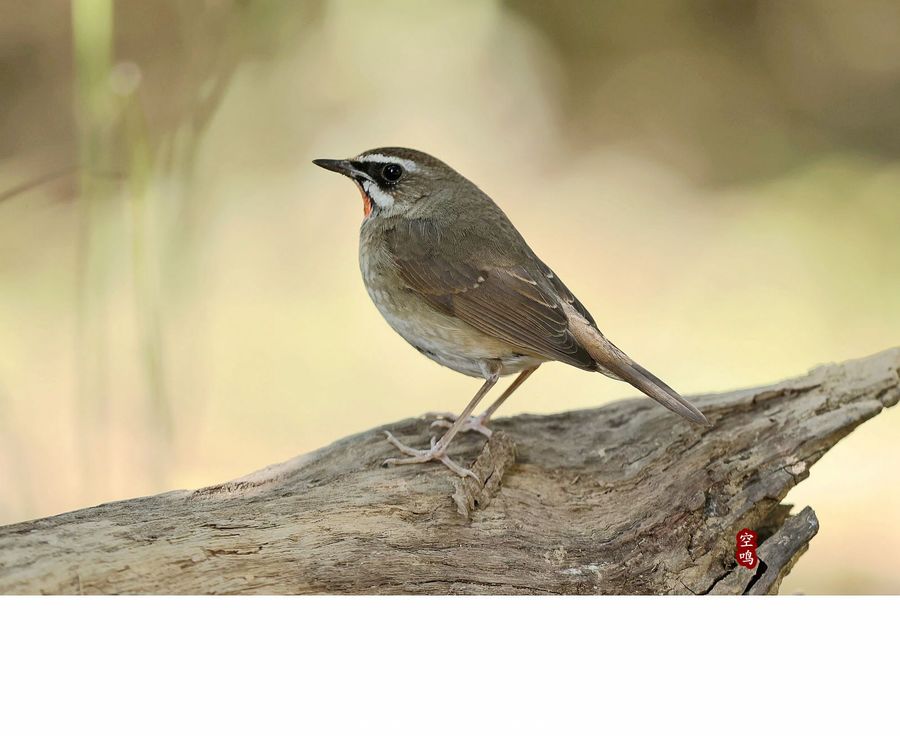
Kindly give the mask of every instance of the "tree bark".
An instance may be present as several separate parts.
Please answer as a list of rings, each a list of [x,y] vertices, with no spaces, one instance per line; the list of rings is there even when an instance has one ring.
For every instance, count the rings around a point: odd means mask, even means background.
[[[465,435],[454,446],[456,459],[472,462],[481,482],[458,479],[440,464],[381,468],[381,461],[394,453],[378,427],[305,455],[221,485],[113,503],[0,529],[0,593],[142,593],[165,594],[246,593],[401,593],[772,594],[819,528],[810,508],[792,516],[783,500],[790,489],[808,476],[810,467],[841,438],[900,398],[900,347],[860,360],[819,367],[805,376],[773,385],[693,399],[713,424],[699,428],[642,399],[628,400],[600,408],[543,416],[524,415],[496,421],[493,439]],[[759,533],[759,564],[752,570],[735,565],[735,534],[745,526]],[[416,417],[385,427],[412,444],[428,444],[428,420]]]

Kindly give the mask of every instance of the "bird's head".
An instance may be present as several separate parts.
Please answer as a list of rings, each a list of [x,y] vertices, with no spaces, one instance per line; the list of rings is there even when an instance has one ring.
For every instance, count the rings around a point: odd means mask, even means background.
[[[345,175],[357,184],[363,199],[365,217],[390,216],[413,217],[436,206],[462,183],[468,184],[467,180],[441,161],[423,152],[405,148],[380,148],[370,150],[348,159],[317,159],[312,162],[323,168]]]

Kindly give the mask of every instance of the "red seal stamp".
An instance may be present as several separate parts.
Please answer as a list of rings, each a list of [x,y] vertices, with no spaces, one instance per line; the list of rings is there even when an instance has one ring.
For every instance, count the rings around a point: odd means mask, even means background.
[[[751,529],[744,528],[736,534],[736,547],[735,556],[738,564],[752,570],[758,564],[757,547],[757,533]]]

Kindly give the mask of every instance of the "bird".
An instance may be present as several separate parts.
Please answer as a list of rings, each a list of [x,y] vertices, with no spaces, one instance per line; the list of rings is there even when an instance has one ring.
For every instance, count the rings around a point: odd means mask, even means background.
[[[431,425],[447,429],[439,439],[432,437],[429,448],[410,447],[386,430],[386,438],[403,456],[386,459],[383,464],[389,466],[439,461],[461,477],[478,477],[447,454],[451,442],[461,431],[476,431],[491,437],[489,422],[500,406],[545,362],[555,361],[627,382],[663,406],[693,423],[709,425],[705,416],[677,392],[625,354],[603,335],[589,311],[529,246],[501,208],[475,184],[442,161],[424,152],[404,147],[380,147],[346,159],[314,159],[313,164],[352,179],[362,196],[363,212],[359,241],[359,265],[367,292],[382,316],[397,333],[424,356],[459,373],[484,380],[482,386],[459,414],[441,416]],[[513,382],[485,411],[475,416],[473,412],[502,376],[515,375]]]

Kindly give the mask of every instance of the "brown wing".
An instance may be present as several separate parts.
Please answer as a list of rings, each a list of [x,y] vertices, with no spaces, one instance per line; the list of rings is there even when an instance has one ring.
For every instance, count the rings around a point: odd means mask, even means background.
[[[525,266],[476,266],[455,262],[433,253],[423,257],[407,256],[394,259],[399,274],[406,284],[436,309],[453,316],[491,336],[506,342],[522,353],[553,360],[558,360],[583,369],[594,370],[597,363],[570,333],[561,300],[568,302],[593,323],[592,318],[562,283],[534,256]]]
[[[702,413],[665,383],[632,360],[602,335],[590,314],[568,289],[534,254],[508,220],[497,210],[500,216],[486,222],[486,217],[456,229],[454,243],[443,242],[436,229],[411,223],[408,238],[396,238],[391,255],[402,281],[433,307],[509,344],[522,353],[563,362],[628,382],[664,406],[694,422],[709,424]],[[487,238],[478,230],[493,227]],[[446,256],[449,244],[453,257]]]

